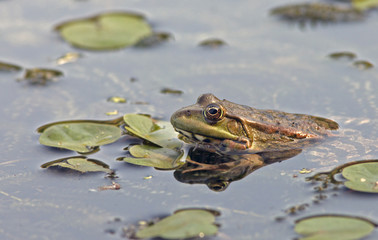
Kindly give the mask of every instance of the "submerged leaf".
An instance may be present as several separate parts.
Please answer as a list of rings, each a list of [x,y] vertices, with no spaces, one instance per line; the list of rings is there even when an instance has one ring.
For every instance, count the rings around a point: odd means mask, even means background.
[[[83,121],[70,121],[62,122],[50,125],[42,130],[42,133],[39,139],[40,143],[44,145],[55,147],[68,149],[82,153],[88,153],[92,152],[95,147],[111,143],[117,140],[121,137],[122,133],[121,129],[117,126],[109,124],[103,123],[98,123],[90,121],[87,122]]]
[[[342,175],[349,180],[343,184],[348,188],[357,191],[374,193],[378,193],[378,162],[369,162],[367,163],[356,164],[343,168]]]
[[[147,141],[162,147],[176,148],[181,146],[181,141],[177,139],[177,133],[169,122],[159,121],[157,125],[152,119],[146,116],[138,114],[124,114],[124,121],[126,124],[125,129],[130,133]]]
[[[141,230],[136,233],[136,237],[141,238],[146,238],[161,237],[167,239],[181,239],[195,237],[202,237],[214,235],[218,232],[218,227],[215,223],[215,217],[213,213],[209,211],[205,210],[197,209],[190,209],[186,210],[179,211],[170,216],[165,218],[158,222]]]
[[[109,167],[108,165],[100,161],[92,159],[86,159],[88,158],[81,156],[77,156],[79,157],[71,157],[59,159],[54,161],[48,162],[40,166],[43,168],[58,167],[66,168],[84,173],[87,172],[102,172],[111,173],[113,172]]]
[[[163,169],[172,169],[176,168],[184,163],[178,160],[181,155],[181,153],[177,151],[167,148],[163,148],[154,146],[144,145],[133,145],[129,150],[130,154],[134,157],[126,157],[122,159],[123,161],[137,165],[153,167]]]
[[[9,63],[4,62],[0,62],[0,73],[1,71],[8,72],[15,71],[19,71],[23,68],[20,66]]]
[[[360,218],[351,216],[329,215],[321,215],[312,217],[304,218],[297,221],[295,227],[295,231],[299,234],[304,235],[303,240],[326,240],[330,239],[335,240],[346,240],[359,239],[364,237],[370,234],[374,229],[375,225],[371,222],[367,220]]]
[[[56,28],[64,39],[76,47],[92,50],[105,50],[116,49],[130,46],[135,44],[143,38],[152,34],[151,28],[143,16],[138,14],[125,12],[110,12],[97,15],[87,18],[79,19],[65,22],[57,26]]]

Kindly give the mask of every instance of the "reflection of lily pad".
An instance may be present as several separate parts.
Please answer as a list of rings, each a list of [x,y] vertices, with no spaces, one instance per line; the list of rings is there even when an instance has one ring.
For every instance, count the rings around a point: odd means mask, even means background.
[[[46,163],[41,166],[42,168],[57,167],[67,168],[84,173],[87,172],[101,172],[112,173],[113,171],[109,169],[108,165],[100,161],[92,159],[86,159],[88,158],[81,156],[77,156],[79,157],[72,157],[60,159]]]
[[[73,121],[71,122],[65,122],[53,124],[44,129],[39,139],[40,143],[44,145],[61,148],[64,148],[83,153],[88,153],[92,151],[95,147],[111,143],[117,140],[121,137],[122,132],[120,128],[114,125],[108,124],[82,121],[78,122]]]
[[[321,216],[317,216],[301,219],[297,221],[295,227],[295,231],[299,234],[304,235],[303,240],[326,240],[330,239],[335,240],[346,240],[359,239],[368,235],[373,231],[375,227],[373,223],[367,220],[360,218],[348,216],[328,215]]]
[[[183,210],[163,219],[160,221],[137,232],[135,237],[142,238],[146,238],[161,237],[167,239],[181,239],[195,237],[203,237],[217,234],[218,228],[214,222],[216,217],[209,211],[197,209],[190,209],[188,210]]]
[[[355,164],[347,167],[343,169],[342,174],[348,180],[343,184],[348,188],[357,191],[367,192],[378,193],[378,162],[369,162],[367,163]]]
[[[4,62],[0,62],[0,73],[1,71],[8,72],[15,71],[19,71],[23,68],[20,66],[9,63]]]
[[[146,21],[144,17],[138,14],[125,12],[109,12],[86,18],[73,20],[59,24],[56,28],[60,33],[63,38],[74,46],[87,49],[96,50],[105,50],[121,48],[133,45],[137,43],[141,39],[153,33],[150,26]]]
[[[133,145],[129,150],[130,154],[134,157],[127,157],[123,158],[123,161],[134,164],[138,165],[154,167],[162,169],[172,169],[176,168],[184,163],[177,160],[181,153],[168,148],[163,148],[154,146],[144,145]]]
[[[169,122],[159,121],[157,125],[152,119],[146,116],[137,114],[124,114],[124,120],[126,124],[125,129],[130,133],[147,141],[157,145],[163,147],[173,148],[181,146],[181,142],[177,138],[177,133]]]

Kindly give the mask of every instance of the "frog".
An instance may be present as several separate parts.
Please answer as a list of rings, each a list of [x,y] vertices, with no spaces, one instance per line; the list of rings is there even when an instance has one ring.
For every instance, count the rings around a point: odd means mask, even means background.
[[[179,138],[187,143],[195,145],[196,148],[205,149],[206,151],[222,153],[231,153],[242,152],[242,154],[251,153],[255,153],[296,149],[300,149],[330,137],[338,136],[335,131],[339,129],[339,124],[331,119],[310,115],[294,113],[289,113],[277,110],[267,110],[259,109],[235,103],[225,99],[221,100],[211,93],[207,93],[199,96],[195,104],[180,109],[172,114],[170,121],[174,128],[179,134]]]

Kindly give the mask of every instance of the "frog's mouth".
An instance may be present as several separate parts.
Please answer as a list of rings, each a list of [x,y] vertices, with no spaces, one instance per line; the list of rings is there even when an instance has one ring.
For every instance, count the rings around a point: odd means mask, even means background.
[[[204,149],[208,151],[217,151],[222,152],[239,151],[248,149],[250,147],[250,143],[251,142],[240,139],[236,140],[228,139],[215,138],[202,135],[196,133],[190,132],[180,129],[175,128],[175,129],[179,134],[179,139],[183,140],[185,142],[195,144],[197,148],[198,147]]]

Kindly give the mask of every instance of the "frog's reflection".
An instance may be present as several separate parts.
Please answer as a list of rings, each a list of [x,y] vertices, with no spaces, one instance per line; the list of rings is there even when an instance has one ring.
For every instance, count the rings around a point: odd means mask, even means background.
[[[222,154],[208,152],[197,148],[189,153],[190,159],[181,167],[174,172],[174,177],[181,182],[193,184],[195,183],[200,184],[206,184],[212,191],[224,191],[232,181],[236,181],[241,179],[258,169],[269,164],[285,160],[295,156],[301,152],[301,149],[294,149],[272,152],[264,152],[256,154],[226,155],[220,155]]]

